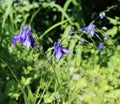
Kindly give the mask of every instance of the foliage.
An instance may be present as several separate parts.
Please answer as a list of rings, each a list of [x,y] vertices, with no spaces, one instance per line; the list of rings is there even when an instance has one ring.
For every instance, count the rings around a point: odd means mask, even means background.
[[[118,12],[120,8],[118,1],[111,2],[107,5],[107,1],[100,1],[95,4],[93,0],[90,3],[86,0],[44,0],[19,0],[15,2],[12,0],[0,0],[0,17],[1,15],[0,24],[0,89],[0,104],[118,104],[120,101],[120,73],[119,75],[120,69],[120,54],[119,56],[120,48],[120,40],[119,35],[120,29],[120,21]],[[16,42],[15,46],[12,46],[12,37],[20,32],[21,25],[32,26],[32,35],[35,40],[35,44],[34,48],[30,47],[29,51],[23,44],[25,43]],[[53,46],[54,42],[60,42],[60,49],[57,53],[57,46],[55,52],[59,55],[59,51],[61,54],[60,59],[56,60],[56,58],[53,53],[55,48]],[[94,23],[96,27],[92,28],[95,35],[91,36],[87,29],[90,23]],[[73,52],[72,54],[66,54],[62,53],[65,48]],[[99,43],[103,43],[103,47],[99,51],[98,47]],[[103,7],[99,7],[99,5],[104,3]],[[99,17],[99,13],[101,13],[103,17]],[[83,26],[85,29],[82,30]],[[72,30],[72,33],[69,32]]]

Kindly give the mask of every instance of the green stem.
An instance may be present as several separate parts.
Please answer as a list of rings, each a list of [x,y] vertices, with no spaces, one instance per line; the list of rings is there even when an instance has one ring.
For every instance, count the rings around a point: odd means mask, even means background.
[[[68,7],[72,1],[73,0],[67,0],[63,8],[63,9],[65,13]],[[62,14],[61,21],[63,21],[65,16],[64,16],[63,12]]]
[[[39,8],[32,16],[30,20],[30,24],[31,24],[34,18],[39,12],[41,8]]]
[[[8,2],[8,6],[6,10],[5,14],[3,18],[2,25],[2,30],[4,28],[5,22],[7,18],[8,14],[9,16],[11,6],[13,2],[14,1],[10,0]]]
[[[34,104],[41,104],[42,99],[44,96],[45,92],[48,88],[52,82],[54,76],[52,77],[51,78],[48,84],[47,83],[47,87],[44,88],[43,92],[40,96],[41,99],[36,103]],[[39,92],[40,87],[38,90]],[[39,93],[38,92],[38,94],[39,94]]]
[[[55,76],[59,86],[60,86],[60,82],[56,72],[54,62],[52,65],[53,72],[54,71]]]
[[[56,28],[56,27],[61,25],[62,24],[63,24],[69,20],[64,20],[66,21],[59,22],[55,24],[46,30],[40,37],[41,40],[48,32],[49,32],[53,29]]]
[[[16,81],[20,87],[21,90],[24,96],[25,102],[25,104],[27,104],[27,97],[24,91],[24,90],[21,85],[17,78],[12,69],[7,63],[6,61],[1,58],[0,59],[1,61],[6,64],[9,70]]]
[[[55,74],[55,76],[57,80],[59,87],[60,85],[60,83],[56,72],[54,68],[53,69],[53,70]]]
[[[7,63],[8,62],[4,61],[1,57],[0,59],[1,61],[6,64],[8,68],[13,76],[17,83],[19,83],[19,80],[18,82],[17,78],[11,68]]]

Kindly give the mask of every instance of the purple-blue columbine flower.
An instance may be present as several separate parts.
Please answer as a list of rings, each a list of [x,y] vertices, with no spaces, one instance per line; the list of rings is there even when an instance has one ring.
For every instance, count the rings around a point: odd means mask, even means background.
[[[91,22],[88,26],[81,28],[81,30],[86,32],[90,34],[92,36],[94,36],[95,33],[94,30],[96,26],[92,23]]]
[[[62,46],[59,42],[55,42],[54,45],[54,50],[53,55],[56,55],[57,62],[64,54],[72,54],[72,52],[67,49],[62,47]]]
[[[101,41],[98,45],[98,50],[101,51],[103,50],[103,43]]]
[[[21,26],[21,28],[20,33],[15,35],[15,36],[12,37],[12,45],[13,47],[18,40],[21,44],[23,44],[28,50],[30,46],[34,47],[35,45],[35,41],[31,34],[32,27],[30,26]]]

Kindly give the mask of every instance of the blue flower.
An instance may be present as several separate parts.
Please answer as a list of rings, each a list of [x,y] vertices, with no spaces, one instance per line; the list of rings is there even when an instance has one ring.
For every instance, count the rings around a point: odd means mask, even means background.
[[[21,26],[21,28],[20,33],[15,35],[15,36],[12,37],[12,45],[13,47],[18,40],[21,44],[23,44],[28,50],[30,46],[34,47],[35,45],[35,41],[31,34],[31,30],[32,30],[31,26]]]
[[[54,50],[53,55],[56,55],[57,62],[64,54],[72,54],[72,52],[67,49],[62,47],[62,46],[59,42],[55,42],[54,45]]]
[[[103,50],[103,43],[101,41],[98,45],[98,50],[101,51]]]
[[[104,12],[100,12],[102,13],[99,13],[99,18],[102,19],[105,17],[105,13]]]
[[[81,28],[81,30],[86,32],[90,34],[92,36],[94,36],[95,33],[94,30],[96,26],[92,23],[91,22],[88,26]]]

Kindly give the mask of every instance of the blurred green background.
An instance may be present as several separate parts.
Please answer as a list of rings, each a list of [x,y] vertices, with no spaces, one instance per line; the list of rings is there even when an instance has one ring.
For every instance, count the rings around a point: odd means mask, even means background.
[[[120,63],[120,21],[120,0],[54,0],[18,0],[16,3],[12,0],[0,0],[0,104],[119,104],[120,100]],[[20,32],[21,25],[28,25],[32,26],[32,35],[36,41],[36,46],[28,51],[23,45],[18,42],[13,48],[11,45],[12,37]],[[54,41],[60,41],[62,45],[73,52],[73,55],[65,55],[59,60],[61,61],[56,61],[55,56],[48,60],[52,54],[53,50],[52,49]],[[100,38],[101,39],[89,37],[82,33],[76,33],[71,36],[68,34],[72,27],[76,30],[80,30],[81,27],[86,26],[92,22],[96,25],[96,31]],[[98,50],[98,43],[103,41],[104,45],[102,52]],[[100,19],[99,14],[104,12],[106,16],[102,19]],[[81,40],[85,40],[88,42],[85,43]]]

